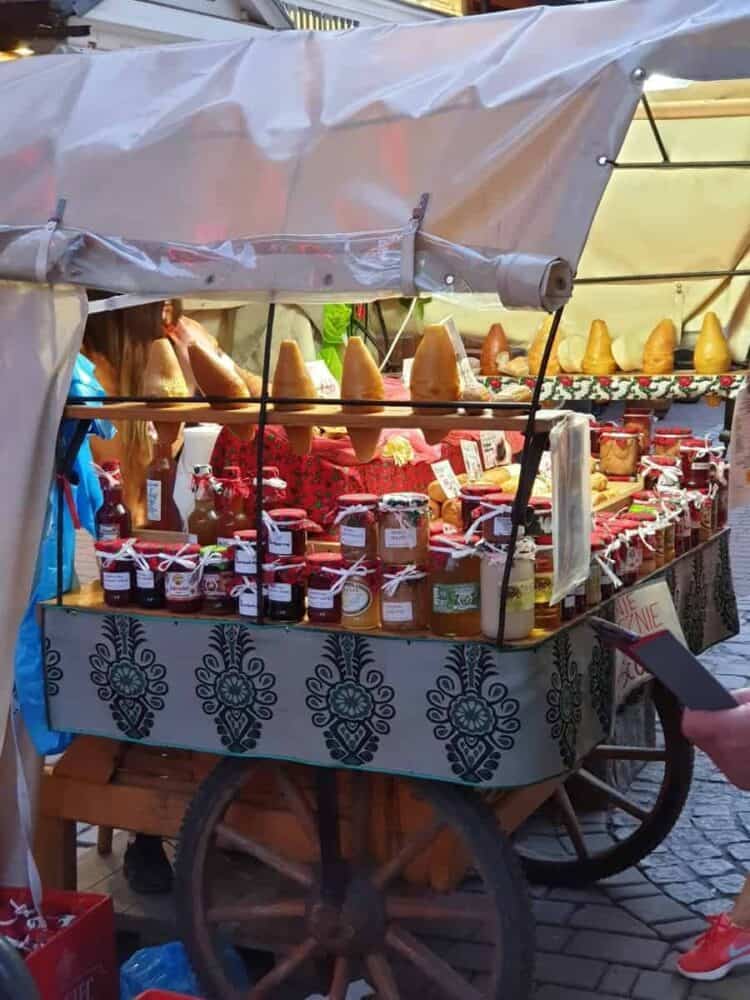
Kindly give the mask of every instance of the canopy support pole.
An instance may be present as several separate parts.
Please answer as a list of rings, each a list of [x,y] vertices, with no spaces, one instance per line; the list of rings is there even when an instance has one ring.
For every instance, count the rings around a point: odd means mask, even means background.
[[[700,280],[719,278],[750,277],[750,268],[732,268],[730,269],[710,270],[694,272],[639,274],[602,276],[585,278],[574,278],[574,285],[579,286],[627,283],[636,282]]]
[[[644,92],[641,97],[642,103],[650,126],[664,163],[670,163],[670,158],[658,127],[652,110],[649,102]]]
[[[267,423],[269,396],[269,383],[272,340],[276,309],[276,303],[271,301],[268,307],[264,347],[261,393],[259,403],[258,424],[256,434],[256,465],[255,488],[256,516],[256,593],[257,623],[262,626],[264,617],[263,604],[263,545],[262,541],[264,528],[263,519],[263,490],[264,434]]]

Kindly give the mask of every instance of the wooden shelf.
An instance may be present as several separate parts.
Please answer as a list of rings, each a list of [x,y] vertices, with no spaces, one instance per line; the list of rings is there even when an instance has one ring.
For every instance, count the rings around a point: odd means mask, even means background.
[[[484,410],[464,411],[441,415],[427,411],[417,414],[410,405],[388,407],[379,413],[346,412],[336,404],[320,404],[310,409],[291,412],[278,410],[272,405],[268,406],[267,423],[274,425],[401,429],[418,428],[448,432],[452,430],[506,430],[524,433],[527,417],[522,405],[517,410],[495,411]],[[214,423],[226,425],[258,424],[259,408],[258,404],[249,404],[230,410],[218,408],[207,403],[178,403],[159,406],[149,403],[107,403],[65,406],[64,417],[71,419],[104,419],[114,421],[136,420],[169,423]],[[535,422],[535,432],[547,432],[564,417],[564,411],[544,410],[538,413]]]
[[[545,377],[541,397],[543,401],[569,402],[578,401],[608,402],[621,400],[655,403],[662,401],[694,401],[709,395],[730,399],[734,398],[743,386],[750,373],[743,369],[734,369],[728,373],[713,376],[700,374],[692,370],[681,370],[665,375],[649,375],[639,372],[618,372],[610,376],[598,376],[582,374],[563,374]],[[522,387],[532,389],[536,382],[536,377],[481,376],[481,381],[496,393]]]

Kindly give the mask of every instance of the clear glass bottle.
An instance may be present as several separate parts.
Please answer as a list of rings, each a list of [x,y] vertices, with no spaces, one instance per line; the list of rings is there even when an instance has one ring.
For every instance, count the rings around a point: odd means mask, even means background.
[[[218,537],[218,517],[215,507],[215,491],[213,483],[211,465],[195,465],[193,479],[193,491],[195,495],[195,506],[188,520],[188,531],[191,542],[202,547],[216,545]]]

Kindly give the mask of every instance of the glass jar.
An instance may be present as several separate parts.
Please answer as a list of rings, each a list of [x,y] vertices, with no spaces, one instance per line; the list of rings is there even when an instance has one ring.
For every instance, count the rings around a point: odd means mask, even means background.
[[[213,615],[233,614],[236,610],[236,602],[231,593],[234,585],[234,565],[232,549],[220,545],[202,548],[202,566],[201,589],[203,613]]]
[[[513,510],[515,498],[512,494],[496,492],[486,496],[479,501],[478,511],[467,535],[467,539],[480,531],[485,541],[492,545],[501,545],[510,543],[513,519]]]
[[[679,488],[682,483],[682,469],[679,459],[669,455],[648,455],[641,458],[640,470],[644,480],[644,485],[647,490],[652,490],[665,487],[670,488]]]
[[[559,603],[554,605],[550,604],[553,591],[553,577],[554,569],[553,546],[549,544],[537,544],[535,559],[535,627],[547,631],[553,630],[560,625],[561,617],[561,609]]]
[[[341,590],[334,590],[344,566],[344,560],[341,554],[322,552],[307,556],[308,589],[307,594],[308,620],[314,624],[340,624],[342,615],[342,601]]]
[[[450,536],[438,535],[430,539],[430,622],[432,631],[439,635],[465,637],[477,635],[481,629],[481,617],[480,558],[475,549],[468,545],[454,544]]]
[[[597,458],[600,456],[600,446],[601,436],[603,432],[615,430],[617,425],[612,422],[597,423],[592,421],[590,425],[590,446],[591,456]]]
[[[717,531],[726,527],[729,517],[729,464],[721,460],[717,465],[716,483],[718,488],[716,500],[717,516]]]
[[[261,503],[262,509],[268,511],[283,508],[286,499],[287,483],[280,478],[278,467],[263,466],[261,477]],[[245,509],[250,523],[255,523],[257,516],[257,500],[258,480],[256,475],[253,479],[245,501]]]
[[[636,479],[637,475],[640,455],[638,434],[623,430],[603,432],[601,436],[600,449],[600,469],[609,478],[616,480]]]
[[[234,563],[234,571],[237,576],[250,575],[257,573],[257,531],[252,529],[235,532],[233,541]]]
[[[550,544],[552,537],[552,502],[549,498],[537,497],[531,497],[528,504],[526,518],[526,534],[540,544]]]
[[[690,520],[691,524],[690,543],[690,548],[694,548],[700,544],[701,538],[701,513],[703,502],[703,495],[697,491],[692,491],[688,494],[689,500]]]
[[[672,510],[668,510],[660,515],[659,521],[664,531],[664,560],[665,566],[675,560],[677,552],[676,546],[677,530],[677,518]]]
[[[267,591],[267,611],[269,620],[277,622],[294,623],[301,622],[305,616],[305,557],[289,556],[263,565],[263,581]]]
[[[307,542],[307,513],[304,509],[292,508],[281,508],[269,511],[269,516],[274,525],[266,524],[265,542],[267,553],[274,556],[289,557],[305,557]]]
[[[637,529],[641,529],[643,533],[641,546],[642,560],[639,576],[643,577],[663,567],[665,562],[665,534],[663,525],[658,514],[652,511],[642,511],[629,514],[628,519],[635,523]]]
[[[692,518],[690,504],[686,493],[678,500],[675,498],[672,502],[679,511],[679,517],[676,523],[676,553],[678,556],[686,554],[690,549],[692,545]]]
[[[529,636],[535,625],[534,600],[535,566],[534,560],[535,546],[531,539],[525,539],[517,545],[510,574],[506,602],[503,641],[519,641]],[[481,632],[488,638],[496,640],[498,632],[501,592],[506,560],[506,551],[493,546],[486,546],[482,550],[480,579],[481,587]]]
[[[341,623],[345,628],[361,631],[377,629],[380,624],[379,593],[381,565],[379,560],[362,559],[353,564],[344,562],[344,570],[349,572],[342,591],[342,612]]]
[[[389,565],[405,565],[409,564],[422,565],[426,564],[429,541],[429,500],[426,495],[417,493],[395,493],[383,495],[379,507],[380,535],[380,557],[383,563]]]
[[[201,547],[196,544],[168,544],[161,547],[163,558],[158,567],[165,575],[165,593],[167,609],[173,613],[182,614],[195,614],[201,611],[202,603],[200,577]]]
[[[339,535],[341,547],[341,554],[346,561],[355,562],[360,558],[375,559],[378,555],[378,531],[377,516],[378,498],[373,494],[361,493],[363,494],[345,494],[338,498],[338,508],[334,523],[339,526]]]
[[[420,631],[428,628],[429,610],[427,575],[425,570],[413,565],[405,566],[385,566],[383,573],[383,581],[380,591],[380,615],[383,628],[392,631]]]
[[[653,437],[653,451],[655,455],[665,455],[680,459],[680,446],[684,439],[692,438],[692,432],[690,428],[682,427],[662,427],[656,431]]]
[[[240,616],[249,618],[253,622],[258,622],[257,579],[246,576],[234,578],[231,594],[237,602],[237,609]],[[263,601],[263,615],[267,616],[267,588],[264,584],[262,589]]]
[[[146,609],[162,609],[166,603],[164,574],[159,569],[160,555],[163,547],[158,544],[150,542],[138,541],[134,544],[135,562],[135,577],[137,602],[140,607]]]
[[[132,604],[134,595],[134,583],[132,543],[127,540],[114,539],[95,542],[95,550],[100,566],[100,580],[104,595],[104,601],[108,606],[121,607]]]
[[[596,533],[591,534],[591,559],[589,576],[586,585],[586,607],[590,609],[599,605],[603,601],[602,590],[602,570],[601,561],[606,545],[604,537]]]
[[[711,455],[704,440],[690,438],[683,441],[680,446],[680,454],[682,466],[683,478],[686,488],[704,490],[708,489],[710,485],[712,466]]]
[[[462,528],[464,532],[468,531],[479,511],[480,501],[489,495],[497,493],[497,485],[488,483],[470,483],[461,487],[461,506]]]
[[[641,454],[646,454],[650,451],[652,433],[654,422],[654,415],[651,409],[634,408],[626,405],[623,417],[623,423],[626,430],[632,430],[639,434],[639,445]]]
[[[708,542],[713,535],[714,529],[713,519],[714,497],[709,489],[704,491],[699,491],[702,497],[700,508],[699,543]]]
[[[576,616],[576,596],[574,590],[565,595],[560,603],[561,621],[566,622],[572,621]]]

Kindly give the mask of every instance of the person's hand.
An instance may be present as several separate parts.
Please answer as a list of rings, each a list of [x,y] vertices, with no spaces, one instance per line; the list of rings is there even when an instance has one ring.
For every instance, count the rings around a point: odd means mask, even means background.
[[[682,727],[686,738],[703,750],[734,785],[744,790],[750,790],[750,689],[732,692],[739,704],[737,708],[728,711],[708,712],[685,710]]]

